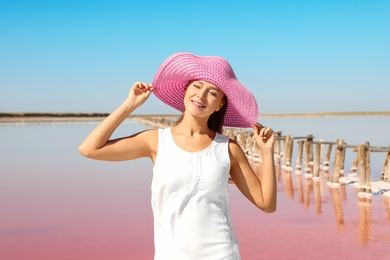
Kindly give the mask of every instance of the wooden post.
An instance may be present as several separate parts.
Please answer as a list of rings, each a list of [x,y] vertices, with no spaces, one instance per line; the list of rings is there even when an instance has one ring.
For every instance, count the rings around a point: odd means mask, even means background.
[[[330,159],[332,148],[332,144],[329,144],[328,147],[327,152],[325,156],[324,165],[324,169],[327,169],[325,170],[329,169]]]
[[[301,171],[302,169],[302,160],[303,146],[304,142],[303,140],[299,140],[298,143],[298,148],[296,164],[296,169],[297,171]]]
[[[366,147],[363,145],[359,145],[357,149],[358,158],[359,174],[359,186],[363,186],[365,181],[366,168],[365,167],[366,163],[365,158],[366,160]]]
[[[385,182],[389,182],[390,184],[390,150],[386,155],[383,167],[381,173],[381,180]]]
[[[291,167],[292,156],[293,144],[294,139],[290,135],[286,135],[284,143],[284,151],[283,149],[284,156],[283,154],[284,161],[284,165],[288,167]]]
[[[370,164],[369,166],[370,160],[370,152],[368,147],[366,143],[365,145],[360,145],[358,146],[359,166],[359,191],[362,192],[371,192],[370,177]]]
[[[319,178],[317,177],[319,177],[321,161],[321,143],[316,143],[316,147],[314,161],[313,177]]]
[[[366,142],[365,145],[367,147],[366,151],[366,177],[365,184],[366,182],[369,186],[369,188],[365,191],[371,193],[371,170],[370,172],[371,167],[370,156],[371,152],[369,146],[370,148],[370,146],[369,142]]]
[[[310,162],[310,157],[309,152],[310,154],[309,147],[309,143],[310,142],[306,141],[305,140],[304,145],[305,158],[304,163],[305,171],[307,172],[311,172],[311,170],[309,166]]]
[[[323,139],[320,143],[320,169],[322,166],[322,162],[323,164],[322,160],[323,156],[324,144],[322,143]]]
[[[335,155],[333,173],[331,178],[331,182],[334,183],[339,183],[340,174],[344,163],[343,161],[344,159],[345,149],[345,145],[343,139],[337,139],[336,144]]]
[[[304,142],[305,158],[305,170],[307,173],[311,173],[312,171],[311,164],[312,166],[313,160],[313,149],[312,147],[313,135],[307,135],[307,139],[305,143]]]
[[[313,142],[314,138],[314,136],[310,134],[308,135],[307,136],[307,140],[309,144],[308,147],[309,163],[310,164],[314,163],[313,162],[313,144],[310,142]]]
[[[280,140],[282,132],[280,131],[276,131],[275,134],[274,148],[274,152],[276,160],[276,162],[279,162],[280,160],[280,142],[281,142]]]
[[[288,140],[290,139],[290,135],[286,135],[284,139],[283,146],[283,152],[282,150],[283,155],[282,156],[283,160],[283,164],[286,165],[287,158],[286,157],[287,152]]]
[[[346,144],[344,140],[342,140],[342,144],[341,144],[343,147],[341,154],[340,153],[341,159],[341,163],[340,174],[344,175],[345,163],[346,146]]]
[[[350,170],[352,174],[356,174],[357,172],[359,159],[359,155],[360,154],[356,153],[356,157],[353,163],[352,162],[351,170]]]

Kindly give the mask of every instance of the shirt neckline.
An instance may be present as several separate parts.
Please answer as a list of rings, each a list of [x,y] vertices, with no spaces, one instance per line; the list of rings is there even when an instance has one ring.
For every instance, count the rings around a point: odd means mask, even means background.
[[[198,154],[206,151],[210,149],[216,142],[217,136],[218,138],[219,133],[217,131],[210,145],[201,150],[192,152],[190,151],[188,151],[180,147],[175,141],[173,137],[172,129],[170,126],[169,129],[170,138],[175,147],[180,150],[186,153],[191,154]]]

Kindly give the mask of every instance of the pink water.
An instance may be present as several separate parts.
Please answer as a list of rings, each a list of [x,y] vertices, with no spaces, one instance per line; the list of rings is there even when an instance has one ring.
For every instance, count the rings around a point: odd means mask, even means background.
[[[94,161],[83,158],[77,153],[77,146],[93,126],[92,125],[50,125],[0,126],[1,141],[0,176],[0,260],[57,260],[153,259],[153,224],[150,200],[151,162],[145,159],[118,163]],[[273,214],[262,213],[249,203],[234,186],[230,185],[232,216],[243,259],[385,259],[390,245],[390,199],[385,196],[374,196],[371,201],[359,201],[353,185],[343,186],[338,189],[329,189],[325,182],[325,173],[320,182],[281,169],[278,173],[278,211]],[[136,131],[142,127],[129,123],[118,135],[128,131]]]

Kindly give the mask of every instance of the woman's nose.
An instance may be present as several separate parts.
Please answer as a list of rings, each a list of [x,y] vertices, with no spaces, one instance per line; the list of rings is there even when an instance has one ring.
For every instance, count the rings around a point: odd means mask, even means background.
[[[205,100],[206,99],[205,94],[206,96],[206,92],[204,91],[200,91],[197,93],[197,97],[201,100]]]

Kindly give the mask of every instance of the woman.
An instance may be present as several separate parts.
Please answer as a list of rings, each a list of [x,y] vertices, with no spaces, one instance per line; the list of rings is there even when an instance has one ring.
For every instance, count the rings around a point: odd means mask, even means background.
[[[212,56],[199,56],[189,53],[177,53],[170,56],[160,67],[155,76],[152,84],[137,82],[133,85],[126,100],[99,125],[95,128],[78,149],[84,156],[95,159],[113,161],[130,160],[148,156],[154,163],[152,186],[152,205],[154,220],[155,259],[240,259],[238,245],[233,232],[229,209],[228,184],[229,176],[248,200],[264,212],[274,212],[276,208],[276,181],[273,154],[274,134],[272,130],[257,123],[258,110],[255,98],[237,79],[229,63],[223,58]],[[145,102],[152,92],[165,103],[183,112],[176,125],[170,128],[146,130],[128,137],[110,140],[112,133],[131,113]],[[262,165],[262,173],[260,179],[256,176],[244,152],[237,143],[222,134],[222,126],[243,127],[253,127],[255,140],[261,151]]]

